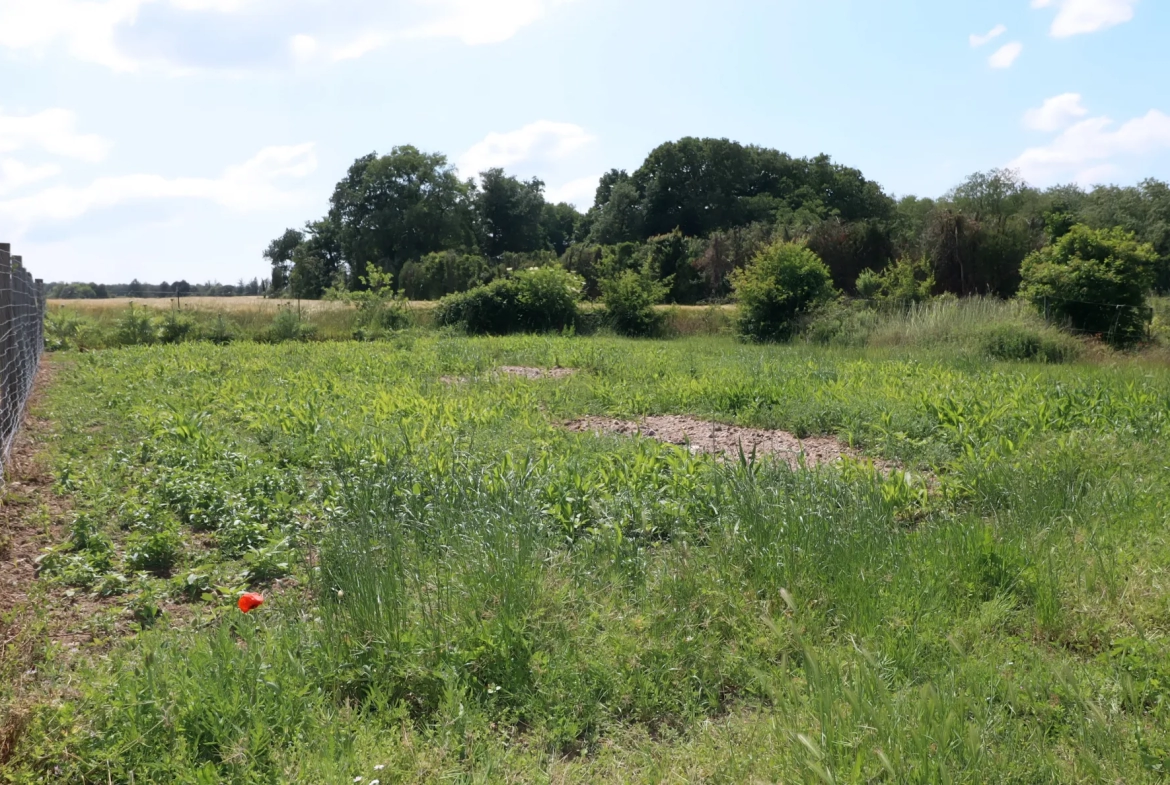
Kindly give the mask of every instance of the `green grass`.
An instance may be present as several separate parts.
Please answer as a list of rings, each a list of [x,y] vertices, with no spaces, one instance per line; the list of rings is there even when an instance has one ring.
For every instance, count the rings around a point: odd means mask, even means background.
[[[457,781],[1158,782],[1170,762],[1170,594],[1166,593],[1170,371],[1148,363],[1002,363],[943,347],[933,352],[747,346],[719,337],[666,342],[534,337],[476,339],[407,332],[382,343],[183,345],[64,355],[44,412],[58,425],[52,448],[60,492],[72,495],[80,520],[42,575],[46,585],[120,596],[140,628],[135,638],[80,658],[54,657],[42,669],[43,695],[0,782],[228,782]],[[801,471],[750,459],[724,464],[650,441],[566,433],[557,424],[584,414],[636,415],[677,412],[804,433],[834,433],[911,471],[884,476],[863,463]],[[577,367],[568,379],[525,380],[492,373],[499,364]],[[261,610],[244,617],[232,607],[238,591],[286,576]],[[927,313],[901,329],[944,331]],[[174,623],[157,610],[186,602]]]

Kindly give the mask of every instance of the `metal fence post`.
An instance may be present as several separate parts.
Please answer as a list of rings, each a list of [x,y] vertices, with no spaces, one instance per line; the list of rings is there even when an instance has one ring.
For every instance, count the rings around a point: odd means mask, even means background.
[[[15,359],[15,342],[12,262],[9,244],[4,243],[0,245],[0,447],[2,451],[1,457],[6,461],[10,444],[10,434],[14,432],[14,411],[17,397],[12,370],[12,365]]]

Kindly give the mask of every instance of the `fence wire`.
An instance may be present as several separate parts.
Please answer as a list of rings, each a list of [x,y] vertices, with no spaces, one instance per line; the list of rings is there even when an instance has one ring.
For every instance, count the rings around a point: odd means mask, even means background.
[[[36,376],[44,346],[45,301],[43,281],[32,277],[20,256],[13,256],[9,243],[0,243],[0,473],[8,461],[13,443],[21,425]]]

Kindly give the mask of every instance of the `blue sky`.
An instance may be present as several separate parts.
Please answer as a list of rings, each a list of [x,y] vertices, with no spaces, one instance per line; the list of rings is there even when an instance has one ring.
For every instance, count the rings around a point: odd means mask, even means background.
[[[720,0],[43,0],[0,0],[0,241],[10,241],[36,275],[49,280],[235,280],[268,274],[261,252],[272,236],[324,213],[332,187],[355,157],[404,143],[446,153],[466,177],[492,165],[545,180],[549,196],[588,207],[598,175],[612,167],[635,169],[654,145],[689,135],[727,137],[807,156],[824,152],[878,180],[890,193],[938,196],[974,171],[1009,165],[1037,185],[1170,179],[1170,4],[1160,0]]]

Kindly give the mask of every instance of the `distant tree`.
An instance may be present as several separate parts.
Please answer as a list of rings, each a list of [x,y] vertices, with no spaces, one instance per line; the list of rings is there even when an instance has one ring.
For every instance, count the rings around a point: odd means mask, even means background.
[[[643,239],[643,220],[641,199],[637,189],[629,180],[622,180],[613,185],[607,201],[593,214],[590,241],[597,244],[607,245]]]
[[[1157,256],[1154,266],[1154,286],[1159,292],[1170,293],[1170,183],[1148,178],[1135,187],[1102,186],[1094,189],[1086,195],[1077,214],[1079,219],[1085,224],[1098,229],[1120,227],[1135,234],[1137,238],[1152,245]]]
[[[275,292],[283,291],[287,286],[289,281],[288,277],[292,266],[293,252],[304,240],[304,235],[301,231],[289,228],[281,236],[273,240],[264,252],[263,257],[269,261],[272,267],[272,287]]]
[[[1077,225],[1051,245],[1030,255],[1024,262],[1022,295],[1039,309],[1065,319],[1076,329],[1100,335],[1114,345],[1125,345],[1140,340],[1151,317],[1145,298],[1154,280],[1153,268],[1158,256],[1151,245],[1139,242],[1134,234],[1121,229],[1095,230],[1083,225]]]
[[[474,192],[473,203],[483,240],[482,247],[487,256],[495,258],[506,252],[525,253],[544,249],[547,243],[542,224],[546,205],[543,195],[544,184],[536,178],[526,182],[505,174],[504,169],[494,168],[480,173],[480,185]]]
[[[130,297],[141,298],[144,296],[145,290],[143,284],[136,279],[132,280],[127,289],[126,296]]]
[[[546,245],[558,256],[562,255],[574,241],[581,224],[583,217],[573,205],[565,203],[552,204],[546,203],[543,209],[540,222]]]
[[[382,270],[396,276],[404,263],[430,253],[449,249],[473,247],[475,243],[472,209],[469,202],[470,184],[461,181],[444,155],[423,152],[412,146],[400,146],[384,157],[372,153],[357,160],[337,185],[331,198],[329,219],[337,228],[342,255],[351,269],[364,270],[366,263],[373,262]]]
[[[880,272],[893,260],[895,252],[893,241],[888,230],[876,221],[844,222],[837,218],[831,218],[812,228],[807,237],[807,245],[829,267],[835,287],[848,292],[854,291],[855,282],[862,271],[868,269]]]

